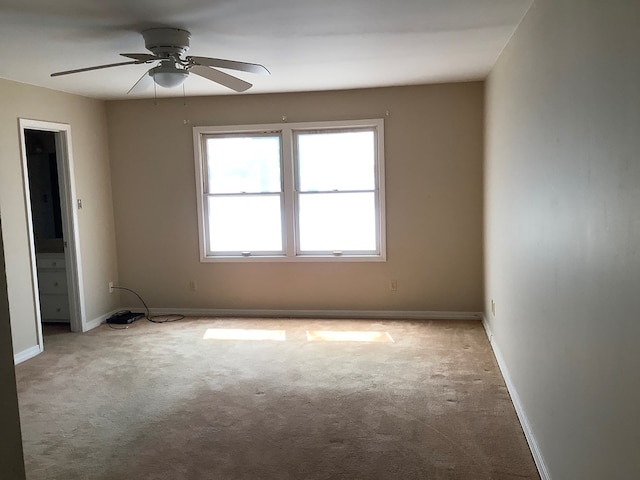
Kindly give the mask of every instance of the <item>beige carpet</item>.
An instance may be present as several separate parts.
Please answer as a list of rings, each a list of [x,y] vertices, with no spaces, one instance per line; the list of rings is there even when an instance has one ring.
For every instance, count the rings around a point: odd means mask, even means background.
[[[46,328],[45,353],[16,367],[28,480],[117,479],[287,479],[296,480],[335,479],[539,479],[508,394],[479,321],[375,321],[189,318],[175,323],[157,325],[141,319],[126,330],[112,330],[106,325],[85,334],[73,334],[56,327]],[[394,342],[310,341],[307,331],[387,332]],[[209,336],[220,337],[220,329],[249,330],[284,330],[286,341],[203,339],[209,328]]]

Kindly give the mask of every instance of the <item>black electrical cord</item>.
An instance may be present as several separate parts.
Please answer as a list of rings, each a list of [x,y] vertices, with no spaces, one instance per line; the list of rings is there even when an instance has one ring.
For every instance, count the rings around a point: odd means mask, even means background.
[[[112,289],[118,289],[127,291],[134,294],[142,303],[145,309],[146,313],[145,318],[153,323],[165,323],[177,321],[185,318],[185,315],[180,314],[166,315],[158,315],[152,316],[149,309],[147,305],[139,294],[133,290],[125,287],[113,286]],[[166,318],[166,320],[154,320],[161,317]],[[120,330],[121,328],[115,328]]]

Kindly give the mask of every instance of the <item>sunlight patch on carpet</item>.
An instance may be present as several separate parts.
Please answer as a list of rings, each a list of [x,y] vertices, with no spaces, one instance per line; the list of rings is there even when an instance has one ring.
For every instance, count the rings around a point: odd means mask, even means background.
[[[254,341],[259,340],[263,340],[286,341],[286,332],[283,330],[270,330],[248,329],[218,329],[208,328],[204,334],[203,339],[223,340],[250,340]]]
[[[395,343],[389,332],[374,331],[306,331],[307,341],[344,342]]]

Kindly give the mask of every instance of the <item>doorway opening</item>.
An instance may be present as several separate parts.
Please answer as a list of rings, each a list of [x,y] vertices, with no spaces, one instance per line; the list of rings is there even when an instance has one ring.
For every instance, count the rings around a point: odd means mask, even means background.
[[[63,233],[56,147],[56,136],[55,132],[26,129],[24,132],[30,195],[32,226],[34,239],[41,321],[45,323],[54,323],[67,325],[70,330],[70,312],[64,243],[65,241]]]
[[[84,323],[84,305],[82,292],[75,199],[71,153],[70,125],[21,119],[20,123],[23,157],[23,167],[29,227],[34,294],[40,351],[43,347],[42,324],[63,326],[67,330],[82,332]]]

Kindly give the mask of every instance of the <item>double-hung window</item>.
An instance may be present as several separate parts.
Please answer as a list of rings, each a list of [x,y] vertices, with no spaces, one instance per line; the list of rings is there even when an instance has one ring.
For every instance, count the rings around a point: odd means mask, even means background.
[[[280,124],[225,127],[194,127],[194,134],[199,222],[200,252],[202,261],[269,261],[280,260],[379,261],[385,259],[383,133],[383,120]]]

